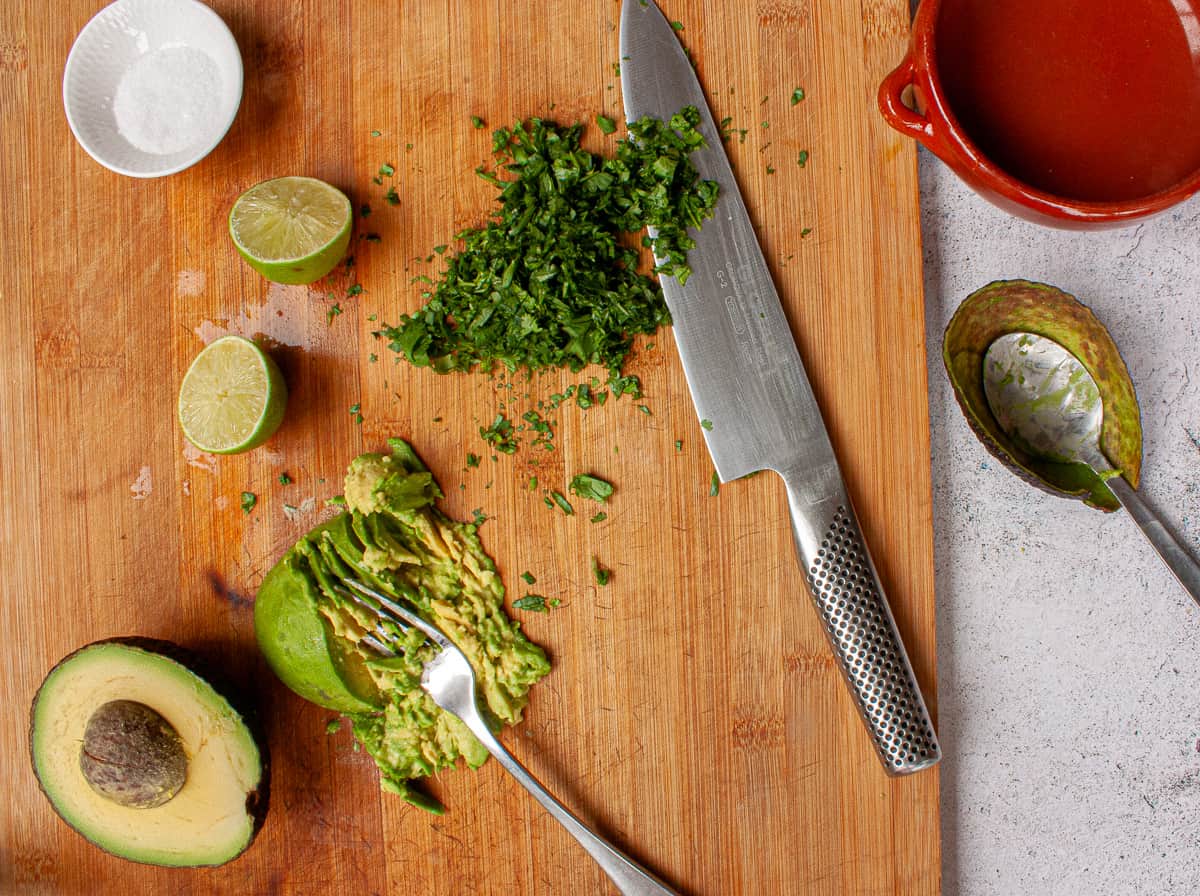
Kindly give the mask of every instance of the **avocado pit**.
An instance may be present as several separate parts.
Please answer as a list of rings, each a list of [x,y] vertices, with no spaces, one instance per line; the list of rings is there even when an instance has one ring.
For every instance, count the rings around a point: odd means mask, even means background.
[[[87,721],[79,758],[81,772],[94,791],[119,805],[131,808],[154,808],[165,804],[175,797],[187,780],[188,759],[178,732],[160,713],[143,703],[129,700],[113,700],[98,707]]]

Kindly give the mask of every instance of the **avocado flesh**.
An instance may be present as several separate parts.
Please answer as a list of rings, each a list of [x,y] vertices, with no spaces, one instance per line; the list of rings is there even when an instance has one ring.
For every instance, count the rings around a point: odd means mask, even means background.
[[[473,665],[485,704],[498,722],[512,724],[520,720],[530,687],[550,670],[543,650],[530,642],[503,609],[504,588],[472,525],[450,520],[432,505],[441,493],[429,472],[405,442],[390,439],[391,455],[365,454],[352,461],[344,484],[348,510],[303,537],[268,575],[256,601],[256,631],[265,655],[282,680],[303,697],[349,715],[354,735],[380,767],[382,788],[434,812],[441,808],[411,782],[453,765],[460,756],[473,768],[488,758],[486,750],[459,719],[439,708],[419,685],[424,664],[434,654],[419,632],[409,631],[396,657],[379,657],[359,643],[375,624],[372,614],[345,596],[342,582],[350,577],[406,603],[435,624],[461,648]],[[315,632],[319,619],[324,648],[333,661],[311,669],[288,666],[278,642],[293,639],[279,624],[274,605],[286,600],[311,602],[312,614],[304,627]],[[369,706],[351,706],[346,695]],[[331,684],[330,677],[343,681],[340,690]],[[298,593],[280,594],[282,587]]]
[[[265,813],[266,765],[256,741],[240,714],[211,684],[190,669],[178,648],[168,643],[139,640],[101,642],[84,647],[62,660],[46,677],[33,702],[30,733],[31,758],[40,786],[57,813],[73,828],[104,851],[135,862],[180,867],[224,864],[244,851],[255,837]],[[177,734],[188,760],[186,781],[170,800],[153,807],[130,807],[94,790],[80,766],[80,751],[88,723],[98,709],[114,701],[130,701],[146,705],[168,722]]]
[[[983,385],[983,359],[992,341],[1011,332],[1029,332],[1054,340],[1076,356],[1096,382],[1105,409],[1100,441],[1103,453],[1135,489],[1140,475],[1142,440],[1139,407],[1129,373],[1116,346],[1102,323],[1078,299],[1050,285],[1023,280],[995,281],[969,295],[957,309],[946,330],[943,342],[943,361],[959,405],[973,431],[992,455],[1024,480],[1054,494],[1081,499],[1090,505],[1109,512],[1120,506],[1102,479],[1084,464],[1052,461],[1033,454],[1000,427],[989,407]]]

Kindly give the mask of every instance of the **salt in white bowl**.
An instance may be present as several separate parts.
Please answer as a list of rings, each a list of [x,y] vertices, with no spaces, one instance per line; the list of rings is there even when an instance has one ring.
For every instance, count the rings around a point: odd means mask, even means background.
[[[198,0],[117,0],[95,15],[80,32],[68,56],[63,77],[63,100],[69,126],[83,149],[104,167],[129,176],[147,178],[172,174],[197,163],[216,147],[235,120],[243,89],[242,59],[234,37],[218,15]]]

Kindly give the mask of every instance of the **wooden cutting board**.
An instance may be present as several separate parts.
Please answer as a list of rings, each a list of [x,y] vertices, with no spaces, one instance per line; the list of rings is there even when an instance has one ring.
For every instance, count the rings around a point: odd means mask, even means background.
[[[471,172],[489,158],[490,128],[534,115],[566,122],[621,115],[616,0],[517,4],[490,0],[379,2],[215,2],[241,44],[246,74],[242,109],[226,140],[197,167],[161,180],[138,181],[103,170],[71,138],[61,104],[61,73],[72,40],[100,3],[16,1],[0,19],[0,308],[0,626],[5,646],[0,734],[0,892],[47,894],[142,893],[609,893],[598,869],[497,765],[442,774],[431,786],[449,809],[438,819],[379,793],[374,767],[343,732],[326,734],[330,714],[297,699],[274,679],[254,648],[251,599],[265,571],[321,514],[350,458],[396,434],[410,439],[442,481],[451,516],[489,515],[481,534],[515,598],[526,570],[562,605],[548,614],[521,613],[527,632],[553,655],[555,670],[534,692],[524,724],[503,735],[515,754],[582,816],[689,894],[927,894],[939,891],[938,772],[893,781],[884,774],[839,677],[795,563],[781,482],[766,474],[710,491],[710,467],[669,329],[640,342],[629,369],[643,378],[648,415],[628,400],[557,413],[557,449],[492,458],[478,435],[508,393],[484,376],[440,376],[397,362],[370,332],[420,302],[412,277],[439,269],[426,255],[489,212],[495,191]],[[915,150],[878,118],[873,92],[907,39],[907,0],[662,0],[667,17],[679,21],[718,118],[731,117],[734,162],[922,687],[933,705],[935,644],[928,426]],[[270,815],[251,851],[222,869],[173,871],[129,864],[96,851],[58,820],[39,793],[27,760],[27,708],[44,673],[62,656],[90,640],[133,633],[178,641],[222,666],[258,700],[274,765]],[[371,208],[352,274],[315,289],[268,285],[235,256],[224,223],[234,197],[260,179],[301,173],[328,179]],[[293,393],[284,427],[264,449],[219,460],[188,449],[173,418],[179,379],[204,342],[229,331],[267,338]],[[587,470],[617,484],[603,524],[546,508],[541,492]],[[513,390],[542,398],[581,378],[548,374]],[[614,570],[607,588],[593,583],[592,557]],[[259,495],[249,516],[238,505],[243,489]],[[381,187],[371,181],[384,162],[396,169]],[[593,126],[589,146],[613,149]]]

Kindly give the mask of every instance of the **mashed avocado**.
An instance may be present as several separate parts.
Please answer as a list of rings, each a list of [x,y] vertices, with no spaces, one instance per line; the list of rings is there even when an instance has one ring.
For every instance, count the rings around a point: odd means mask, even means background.
[[[348,511],[308,532],[265,578],[256,602],[256,634],[266,657],[282,680],[305,698],[349,715],[355,737],[378,763],[383,788],[425,808],[440,812],[440,805],[412,786],[412,781],[453,765],[461,755],[474,768],[488,757],[483,747],[458,719],[439,708],[419,686],[421,671],[433,651],[418,631],[409,632],[404,649],[394,658],[382,658],[359,644],[375,623],[370,614],[341,593],[340,581],[353,578],[406,602],[446,633],[470,658],[488,709],[500,724],[519,722],[530,687],[550,670],[544,650],[529,641],[503,608],[504,589],[494,565],[481,546],[475,526],[450,520],[433,505],[442,494],[431,474],[405,441],[392,439],[390,455],[367,453],[351,462],[343,488]]]

